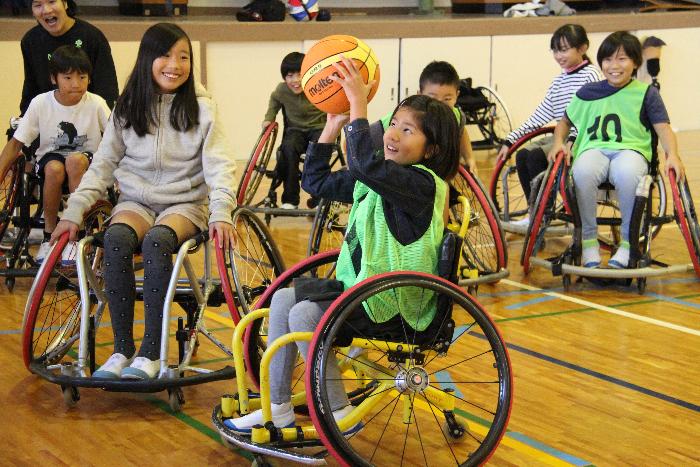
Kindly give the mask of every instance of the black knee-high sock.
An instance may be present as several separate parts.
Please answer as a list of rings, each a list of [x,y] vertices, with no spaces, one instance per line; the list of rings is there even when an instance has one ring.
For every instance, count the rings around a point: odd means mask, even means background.
[[[144,262],[144,285],[143,289],[145,313],[145,334],[138,355],[155,361],[160,356],[160,349],[164,301],[173,267],[172,256],[178,244],[177,235],[173,229],[164,225],[156,225],[146,233],[142,246],[142,251]]]
[[[133,255],[138,243],[137,233],[127,224],[117,223],[109,226],[105,233],[104,242],[105,284],[114,337],[114,352],[130,357],[135,354],[135,346],[133,336],[134,306],[135,300],[135,281],[133,265]]]

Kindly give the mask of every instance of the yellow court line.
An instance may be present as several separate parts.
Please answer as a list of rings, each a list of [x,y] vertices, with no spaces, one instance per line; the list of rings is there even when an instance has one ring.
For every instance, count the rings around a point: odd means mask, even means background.
[[[508,436],[507,431],[501,440],[502,444],[533,458],[544,464],[554,466],[568,466],[573,465],[558,458],[538,449]],[[467,422],[469,431],[473,432],[485,437],[488,432],[488,428],[476,422],[469,420]],[[414,401],[414,405],[426,411],[430,411],[430,407],[426,402],[416,398]]]
[[[516,287],[527,290],[540,292],[545,295],[599,310],[601,311],[654,325],[697,336],[700,336],[700,330],[690,328],[683,326],[660,320],[617,309],[567,295],[549,291],[522,283],[507,279],[501,279],[500,283]]]
[[[231,328],[235,328],[235,322],[230,318],[224,317],[217,314],[213,312],[207,311],[205,310],[204,314],[207,318],[219,323],[227,326]]]

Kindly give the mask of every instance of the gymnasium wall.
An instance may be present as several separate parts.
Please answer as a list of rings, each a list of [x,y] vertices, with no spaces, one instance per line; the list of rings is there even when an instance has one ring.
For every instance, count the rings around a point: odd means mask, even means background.
[[[465,32],[465,36],[441,37],[367,38],[366,42],[375,49],[381,66],[382,78],[378,95],[370,106],[370,118],[376,118],[392,110],[398,100],[416,91],[419,72],[431,60],[446,60],[453,63],[462,77],[472,76],[475,85],[489,85],[499,93],[509,110],[514,125],[519,125],[538,104],[552,79],[559,71],[549,51],[549,33],[497,35],[488,34],[471,36]],[[195,72],[205,83],[216,99],[223,122],[237,159],[246,159],[258,135],[270,92],[280,80],[279,65],[282,57],[291,50],[307,50],[316,39],[269,40],[266,36],[257,41],[221,40],[213,33],[206,37],[190,24],[182,22],[195,42]],[[663,38],[669,45],[663,49],[661,68],[662,95],[669,111],[673,127],[679,130],[700,130],[700,87],[696,84],[700,72],[700,55],[691,44],[700,44],[700,27],[684,27],[671,29],[647,29],[635,31],[640,37],[652,34]],[[0,57],[5,65],[0,68],[0,127],[5,128],[9,117],[17,114],[23,76],[19,40],[5,40],[0,30]],[[110,38],[121,91],[133,64],[141,32],[128,36],[116,34],[111,29],[96,22]],[[597,47],[608,32],[604,30],[590,33],[591,46],[590,55],[594,60]],[[28,22],[21,30],[25,30],[32,24]],[[138,23],[142,30],[148,24]],[[344,25],[345,29],[352,31],[352,27]]]

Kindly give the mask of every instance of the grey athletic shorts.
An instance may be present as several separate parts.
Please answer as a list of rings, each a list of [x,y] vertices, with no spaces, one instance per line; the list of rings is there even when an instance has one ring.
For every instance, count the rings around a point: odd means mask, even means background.
[[[112,209],[112,216],[122,211],[129,211],[137,213],[148,222],[149,226],[153,226],[165,217],[172,214],[178,214],[188,219],[201,231],[208,229],[208,206],[204,204],[185,203],[170,205],[155,205],[148,207],[133,201],[121,201]]]

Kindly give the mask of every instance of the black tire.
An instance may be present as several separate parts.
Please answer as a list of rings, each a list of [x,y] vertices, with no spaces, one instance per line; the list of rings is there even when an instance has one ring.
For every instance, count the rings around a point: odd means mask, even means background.
[[[400,465],[405,452],[413,452],[413,461],[433,465],[479,465],[486,462],[498,445],[506,429],[512,402],[512,373],[506,346],[493,322],[481,306],[456,285],[438,277],[420,273],[396,272],[375,276],[346,291],[325,314],[315,331],[311,344],[307,366],[307,399],[312,420],[327,449],[339,462],[355,466],[372,465]],[[408,346],[394,352],[386,352],[388,340],[373,337],[365,353],[354,358],[343,348],[333,347],[340,339],[347,346],[349,329],[355,329],[348,318],[380,294],[385,301],[402,293],[402,289],[411,290],[426,298],[433,293],[452,302],[453,335],[446,337],[450,348],[437,359],[434,351],[423,350],[431,345],[431,337],[413,333],[408,329],[403,331],[405,344],[419,346],[422,350],[410,354]],[[326,389],[326,370],[329,359],[339,359],[339,355],[353,360],[358,379],[344,377],[343,384],[375,384],[375,390],[364,398],[375,402],[363,418],[364,429],[346,439],[333,417]],[[438,405],[436,394],[455,404],[451,410]],[[401,400],[410,417],[406,423],[399,396],[402,392],[408,396]],[[469,430],[471,424],[483,425],[483,430]],[[450,428],[446,434],[442,427],[446,421]]]
[[[262,131],[252,151],[249,159],[247,163],[237,190],[236,197],[238,206],[253,206],[260,201],[264,198],[265,194],[257,195],[262,199],[257,201],[256,195],[260,184],[267,172],[267,168],[274,146],[278,131],[278,126],[276,122],[273,122]]]
[[[269,231],[262,220],[249,210],[245,208],[238,208],[233,215],[233,223],[236,239],[236,246],[234,250],[226,249],[225,260],[231,273],[239,312],[243,315],[248,314],[257,300],[276,277],[280,275],[285,269],[283,259],[276,246]]]
[[[24,157],[19,157],[15,162],[10,165],[4,173],[0,175],[0,240],[2,239],[10,223],[16,203],[21,173],[21,168],[24,164]]]
[[[46,365],[60,362],[62,358],[79,340],[81,298],[78,286],[77,270],[75,266],[65,267],[61,266],[61,255],[68,239],[66,235],[56,242],[42,264],[29,292],[23,325],[23,358],[27,369],[33,363],[40,363]],[[84,215],[84,228],[88,236],[101,230],[111,211],[111,205],[106,202],[99,202]],[[102,254],[100,249],[92,249],[87,252],[91,265],[97,276],[101,277],[101,262]]]
[[[307,253],[309,257],[322,252],[341,248],[347,226],[350,209],[350,205],[336,201],[331,201],[323,199],[318,205],[316,215],[312,227]],[[319,268],[316,272],[317,276],[324,277],[328,275],[330,271],[330,266],[325,266]]]
[[[463,243],[462,254],[466,267],[477,270],[480,276],[484,276],[497,273],[507,267],[507,251],[504,232],[497,216],[497,212],[480,180],[461,166],[458,174],[451,180],[450,185],[461,195],[465,196],[469,202],[471,213],[467,233]],[[459,214],[460,208],[458,204],[455,209],[458,220],[462,220]]]

